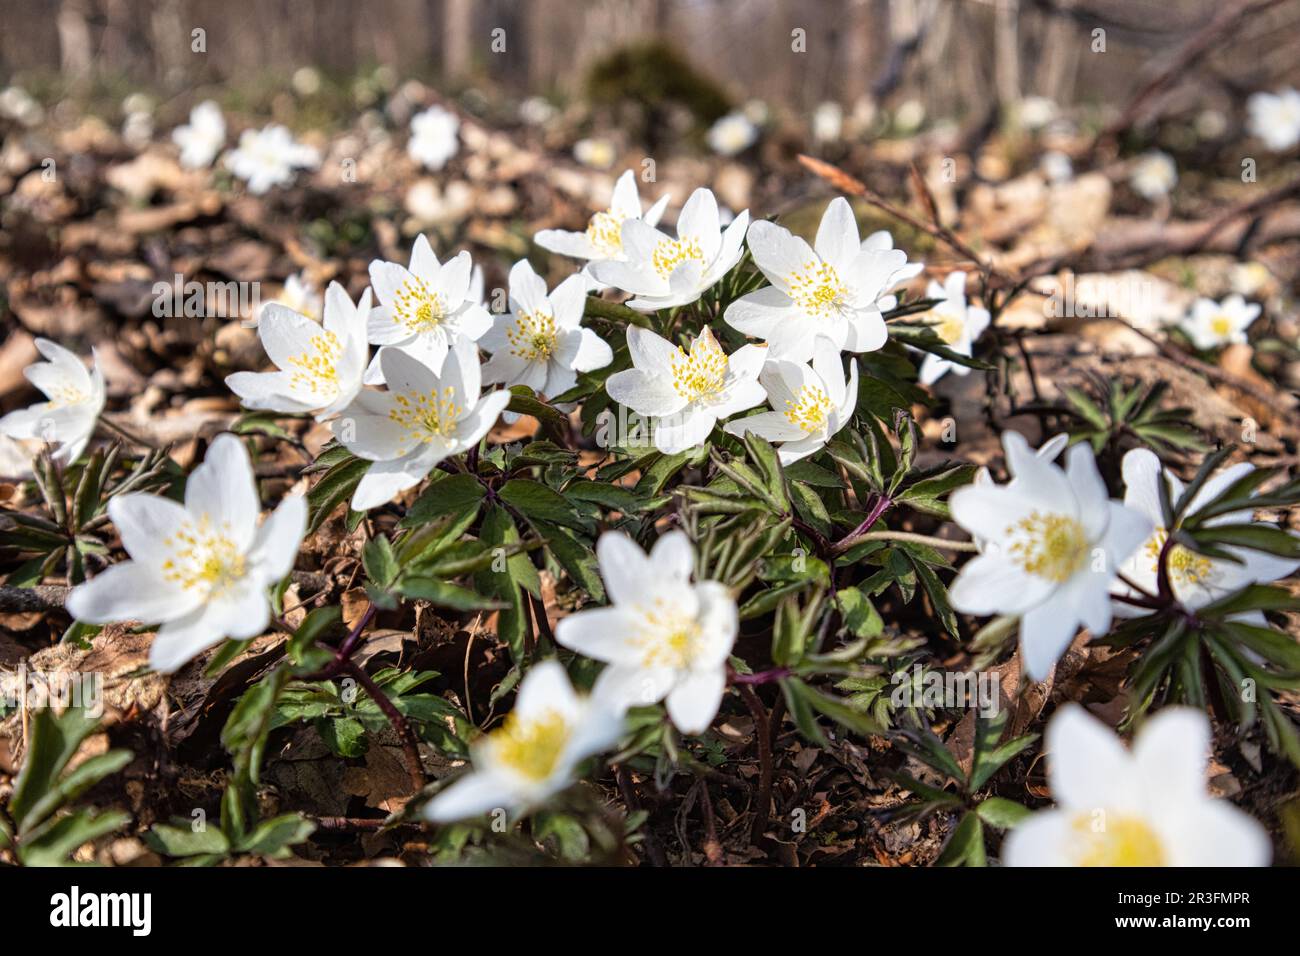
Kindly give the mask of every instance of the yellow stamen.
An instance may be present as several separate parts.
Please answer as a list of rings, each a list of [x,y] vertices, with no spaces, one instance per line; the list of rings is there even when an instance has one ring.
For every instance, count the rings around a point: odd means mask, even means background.
[[[451,386],[445,386],[440,392],[424,393],[413,391],[398,393],[393,396],[394,405],[388,413],[390,419],[403,427],[406,431],[404,443],[399,449],[399,454],[405,454],[409,443],[426,443],[436,439],[447,439],[453,436],[457,425],[465,410],[456,400],[455,389]]]
[[[643,624],[640,631],[632,640],[633,644],[642,649],[642,667],[670,667],[680,669],[688,667],[693,660],[702,630],[697,620],[672,607],[662,598],[656,598],[649,607],[641,606]]]
[[[1195,585],[1203,582],[1212,575],[1213,567],[1211,560],[1181,545],[1176,545],[1170,549],[1168,557],[1169,574],[1175,584]],[[1159,574],[1159,559],[1168,537],[1167,531],[1163,528],[1157,528],[1144,546],[1144,551],[1151,562],[1150,569],[1153,574]]]
[[[1089,552],[1089,542],[1082,524],[1072,517],[1059,514],[1043,514],[1035,510],[1015,524],[1007,527],[1005,531],[1010,543],[1006,550],[1011,560],[1029,573],[1060,583],[1069,579],[1086,564]]]
[[[817,432],[826,426],[831,405],[830,399],[822,388],[815,386],[803,386],[796,401],[787,399],[785,415],[792,424],[809,433]]]
[[[844,309],[849,292],[848,287],[840,278],[834,267],[826,263],[813,261],[806,264],[803,269],[794,271],[787,279],[791,299],[805,312],[815,317],[822,318]]]
[[[409,331],[413,333],[432,331],[438,327],[446,317],[446,308],[443,298],[431,290],[425,280],[415,276],[410,276],[397,292],[393,308],[395,318]]]
[[[516,321],[507,331],[507,337],[510,344],[512,354],[530,361],[544,361],[550,358],[556,349],[557,328],[553,315],[545,311],[539,311],[535,313],[521,311],[516,314]]]
[[[338,392],[338,380],[337,365],[343,353],[343,345],[335,334],[323,329],[310,338],[307,350],[289,360],[288,365],[292,372],[290,380],[292,385],[315,392],[333,395]]]
[[[246,572],[245,558],[229,535],[228,522],[217,529],[205,514],[199,521],[185,520],[173,534],[163,540],[162,545],[170,553],[161,565],[164,579],[181,585],[185,590],[200,591],[209,597],[218,595],[243,578]]]
[[[1071,830],[1076,840],[1075,855],[1080,867],[1126,867],[1166,865],[1166,854],[1158,836],[1146,822],[1138,818],[1128,816],[1100,815],[1084,812],[1076,815],[1072,822]]]
[[[690,237],[676,240],[663,239],[658,242],[652,254],[652,264],[657,273],[664,279],[669,279],[676,268],[687,261],[696,261],[703,264],[704,258],[702,250],[697,240]]]
[[[692,402],[711,397],[721,391],[725,384],[729,367],[728,358],[711,332],[707,327],[692,346],[689,355],[678,348],[676,356],[672,361],[672,385],[679,395]]]
[[[622,252],[621,228],[622,220],[611,212],[597,212],[591,219],[586,231],[586,236],[594,248],[601,253],[612,258]]]
[[[508,714],[500,728],[489,734],[489,745],[499,761],[527,778],[537,781],[545,780],[554,772],[571,734],[571,728],[562,714],[554,710],[548,710],[526,722],[515,713]]]

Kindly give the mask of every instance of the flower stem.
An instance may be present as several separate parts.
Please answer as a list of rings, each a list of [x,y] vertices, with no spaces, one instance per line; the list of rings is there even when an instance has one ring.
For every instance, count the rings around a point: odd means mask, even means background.
[[[759,790],[756,802],[755,815],[750,834],[751,843],[756,843],[762,838],[770,817],[773,777],[773,767],[771,743],[767,713],[757,693],[747,684],[742,683],[736,687],[751,713],[754,724],[754,731],[760,763],[760,777]]]
[[[400,741],[408,764],[407,770],[415,792],[419,792],[426,784],[418,750],[418,741],[410,725],[392,701],[365,671],[359,664],[349,658],[343,664],[342,672],[356,680],[363,688],[384,714]]]
[[[973,542],[954,541],[915,533],[899,531],[879,531],[847,536],[834,546],[835,553],[842,553],[863,542],[876,540],[887,541],[902,541],[920,544],[951,551],[977,553],[980,548]]]

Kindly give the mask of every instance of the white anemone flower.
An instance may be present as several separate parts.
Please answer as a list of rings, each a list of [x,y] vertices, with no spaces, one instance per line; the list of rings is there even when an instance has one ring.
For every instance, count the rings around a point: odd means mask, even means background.
[[[225,163],[235,176],[246,181],[250,192],[256,195],[265,194],[271,187],[286,185],[292,182],[296,168],[316,168],[320,162],[320,152],[313,147],[297,142],[287,128],[278,124],[271,124],[260,130],[245,130],[241,134],[237,148],[226,155]]]
[[[710,128],[707,134],[708,145],[717,154],[726,157],[732,157],[749,148],[758,139],[758,128],[744,112],[731,112],[718,119]]]
[[[1037,455],[1017,432],[1003,433],[1003,443],[1012,483],[1004,486],[975,484],[958,489],[951,497],[953,520],[982,543],[982,552],[964,566],[949,591],[954,609],[974,615],[1007,614],[1020,616],[1020,646],[1026,672],[1033,680],[1045,680],[1081,625],[1097,636],[1106,633],[1113,619],[1109,590],[1122,565],[1151,533],[1152,523],[1139,512],[1109,499],[1090,447],[1081,443],[1068,450],[1065,470]]]
[[[723,320],[741,332],[767,341],[773,357],[807,362],[816,336],[828,336],[837,348],[857,353],[878,350],[888,339],[882,310],[895,304],[895,298],[887,294],[904,278],[914,274],[903,251],[882,247],[889,234],[869,236],[870,249],[860,242],[856,219],[848,202],[841,197],[832,201],[825,210],[813,246],[781,226],[762,220],[749,226],[747,240],[755,264],[772,284],[730,303]]]
[[[1132,866],[1266,866],[1271,858],[1271,843],[1262,825],[1227,801],[1211,798],[1207,791],[1206,774],[1212,732],[1206,714],[1186,707],[1167,707],[1144,722],[1130,749],[1107,727],[1074,703],[1063,705],[1046,730],[1050,785],[1057,807],[1032,814],[1008,833],[1003,849],[1003,862],[1009,866],[1127,867]]]
[[[766,348],[747,344],[728,357],[712,333],[706,326],[686,352],[653,332],[631,325],[626,332],[633,368],[614,373],[606,380],[606,389],[611,398],[652,422],[654,447],[666,454],[674,454],[704,444],[717,421],[762,403],[767,395],[758,378],[766,357]]]
[[[635,295],[627,304],[637,310],[651,312],[694,302],[737,264],[742,254],[742,243],[749,220],[749,210],[741,211],[723,231],[716,198],[709,189],[701,187],[694,191],[681,211],[677,224],[677,238],[673,239],[644,220],[627,219],[622,222],[620,234],[624,260],[593,262],[589,268],[596,281]]]
[[[1288,87],[1274,93],[1260,92],[1250,96],[1247,105],[1249,116],[1249,131],[1263,141],[1270,150],[1277,152],[1289,150],[1300,142],[1300,92]]]
[[[681,733],[694,734],[705,732],[720,707],[726,684],[726,664],[738,632],[738,608],[728,588],[716,581],[691,582],[696,557],[685,533],[677,529],[660,537],[648,555],[622,532],[603,533],[597,544],[597,557],[611,606],[578,611],[560,620],[556,630],[556,642],[590,658],[608,663],[594,686],[593,697],[624,707],[648,705],[665,699],[670,719]]]
[[[288,275],[277,297],[269,303],[264,303],[258,313],[258,320],[268,304],[279,304],[293,311],[307,316],[315,321],[320,322],[322,315],[323,299],[318,288],[304,272]]]
[[[638,219],[650,226],[657,226],[669,200],[668,193],[661,197],[644,212],[638,192],[635,174],[629,168],[616,181],[608,209],[593,214],[585,231],[579,232],[552,229],[539,231],[533,239],[538,245],[552,253],[593,261],[626,259],[622,244],[622,223],[628,219]]]
[[[35,346],[46,361],[33,363],[23,370],[26,377],[48,400],[9,413],[0,419],[0,433],[14,439],[33,439],[61,446],[53,456],[54,460],[65,465],[77,460],[93,435],[106,398],[105,381],[96,361],[89,371],[76,354],[48,339],[36,338]]]
[[[964,356],[971,357],[974,343],[990,323],[990,314],[987,309],[967,304],[965,296],[966,272],[954,271],[948,275],[943,284],[931,281],[927,289],[927,297],[944,299],[932,311],[941,320],[933,327],[936,333],[950,349]],[[949,372],[962,376],[969,374],[970,368],[932,353],[927,353],[919,369],[919,382],[928,387]]]
[[[515,707],[500,726],[469,745],[473,769],[437,794],[424,808],[425,818],[436,823],[453,822],[500,809],[516,815],[538,807],[573,782],[575,770],[583,760],[613,745],[624,732],[623,712],[575,692],[563,667],[553,658],[534,665],[521,681]]]
[[[1197,609],[1247,585],[1268,583],[1288,576],[1300,566],[1300,562],[1258,551],[1228,546],[1223,548],[1240,559],[1240,563],[1199,554],[1181,545],[1173,545],[1168,555],[1169,583],[1176,598],[1185,608]],[[1159,458],[1148,449],[1133,449],[1123,457],[1122,470],[1125,486],[1125,505],[1145,515],[1154,527],[1152,533],[1122,567],[1124,576],[1150,593],[1158,591],[1159,558],[1169,536],[1160,502],[1159,483],[1162,468]],[[1238,480],[1255,470],[1249,463],[1239,463],[1223,469],[1209,477],[1190,503],[1185,513],[1189,518]],[[1249,508],[1209,519],[1208,525],[1254,523],[1253,509]],[[1185,487],[1175,475],[1165,472],[1171,502],[1177,502]],[[1121,616],[1135,616],[1146,612],[1118,601],[1114,611]],[[1116,582],[1115,593],[1132,596],[1133,591],[1121,582]],[[1263,623],[1262,614],[1256,611],[1248,619]]]
[[[434,171],[442,169],[451,158],[455,156],[459,148],[458,134],[460,121],[456,114],[438,106],[432,106],[413,117],[410,124],[410,139],[408,143],[408,155],[426,168]]]
[[[240,372],[228,376],[225,381],[246,408],[293,414],[317,412],[317,420],[324,420],[348,406],[361,390],[369,353],[366,341],[367,322],[371,309],[371,291],[366,289],[355,306],[341,285],[332,281],[326,292],[323,322],[272,302],[263,309],[257,332],[264,348],[279,371],[262,373]]]
[[[191,111],[188,124],[176,128],[172,135],[173,141],[180,149],[180,164],[188,168],[205,168],[210,166],[224,145],[226,138],[226,125],[220,108],[213,100],[200,102]]]
[[[851,359],[846,383],[840,352],[828,338],[819,336],[814,346],[811,366],[779,359],[767,361],[760,373],[759,381],[765,390],[770,411],[734,420],[725,426],[725,431],[738,437],[750,432],[778,446],[778,456],[783,464],[789,464],[816,453],[851,420],[857,399],[858,379],[857,362]]]
[[[477,341],[492,327],[492,317],[473,293],[473,262],[466,250],[440,264],[425,236],[420,235],[414,243],[409,268],[396,263],[377,260],[370,262],[369,273],[379,303],[370,315],[368,330],[370,343],[382,346],[366,375],[366,384],[380,384],[384,381],[381,360],[384,353],[397,347],[436,372],[440,369],[448,350],[459,340]]]
[[[481,371],[474,344],[462,339],[452,348],[438,373],[400,349],[387,349],[380,354],[388,392],[363,390],[332,424],[333,433],[355,455],[373,462],[354,492],[350,507],[361,512],[393,500],[399,493],[418,484],[440,461],[476,446],[492,427],[511,398],[504,390],[481,396]]]
[[[1247,342],[1246,330],[1261,313],[1261,305],[1254,303],[1247,303],[1242,296],[1234,294],[1228,296],[1220,303],[1205,297],[1196,299],[1190,312],[1179,324],[1179,328],[1186,333],[1197,349],[1208,350],[1232,344],[1243,344]]]
[[[1156,201],[1166,197],[1173,189],[1177,182],[1177,169],[1173,159],[1167,154],[1160,151],[1151,151],[1138,159],[1130,171],[1130,183],[1135,192],[1147,200]]]
[[[545,280],[536,274],[527,260],[521,260],[512,267],[509,277],[509,313],[496,316],[493,326],[477,343],[492,356],[482,368],[484,384],[524,385],[550,398],[572,389],[577,381],[577,373],[604,367],[612,361],[612,349],[594,331],[581,327],[588,286],[588,279],[580,274],[569,276],[548,294]]]
[[[305,531],[308,510],[303,496],[289,495],[259,527],[258,520],[261,510],[250,459],[240,439],[228,433],[214,439],[204,460],[187,479],[184,505],[156,495],[133,493],[111,497],[107,511],[131,560],[116,564],[74,589],[67,599],[67,609],[76,619],[99,625],[122,620],[161,624],[150,650],[150,666],[167,674],[225,638],[246,639],[262,634],[270,622],[269,588],[290,573]]]

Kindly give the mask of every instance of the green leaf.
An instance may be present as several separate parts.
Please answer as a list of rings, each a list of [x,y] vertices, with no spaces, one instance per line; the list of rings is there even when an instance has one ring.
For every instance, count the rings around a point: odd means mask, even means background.
[[[348,456],[328,469],[307,494],[307,500],[310,516],[306,533],[310,535],[317,531],[337,506],[349,499],[372,463],[363,459]]]
[[[272,818],[259,823],[238,848],[242,852],[274,858],[282,858],[289,855],[289,847],[304,841],[315,831],[316,824],[295,813],[291,813]]]
[[[419,528],[446,515],[463,513],[481,502],[486,494],[484,487],[472,474],[456,474],[432,481],[416,500],[399,524],[400,528]]]
[[[367,541],[363,549],[363,566],[369,579],[379,588],[386,589],[396,577],[400,569],[391,544],[387,538],[380,536]]]
[[[940,856],[935,860],[935,865],[947,867],[960,866],[983,867],[987,862],[984,841],[983,825],[979,816],[974,812],[967,812],[952,833]]]
[[[398,584],[398,591],[404,596],[411,599],[426,600],[438,606],[464,611],[504,609],[509,606],[506,602],[481,595],[467,588],[450,583],[429,578],[404,576]]]
[[[317,724],[317,730],[321,738],[333,753],[344,758],[360,758],[368,749],[365,727],[360,720],[350,717],[320,720]]]
[[[36,867],[50,867],[67,865],[70,855],[83,845],[120,829],[130,821],[130,815],[119,811],[109,811],[98,815],[92,810],[80,810],[47,822],[35,833],[27,837],[19,846],[18,857],[24,865]]]
[[[83,742],[95,729],[98,721],[87,716],[84,708],[68,708],[59,716],[50,708],[39,708],[31,719],[26,756],[10,801],[9,812],[17,825],[20,833],[40,823],[41,819],[32,812],[49,792],[54,789],[60,776]]]
[[[147,845],[156,852],[169,857],[180,858],[212,854],[223,856],[229,853],[230,845],[225,835],[218,827],[205,825],[197,832],[188,821],[178,820],[173,824],[155,824],[144,838]]]
[[[1011,829],[1030,815],[1031,811],[1022,805],[1008,799],[999,797],[989,797],[975,808],[975,813],[987,824],[999,829]]]
[[[562,495],[542,483],[526,479],[509,479],[498,491],[499,497],[516,509],[531,521],[536,520],[549,524],[571,527],[581,531],[589,531],[590,525]]]

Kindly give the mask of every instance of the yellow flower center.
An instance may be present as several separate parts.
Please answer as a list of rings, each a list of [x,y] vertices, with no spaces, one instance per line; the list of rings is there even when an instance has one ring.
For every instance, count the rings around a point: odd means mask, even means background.
[[[652,264],[657,273],[664,279],[668,279],[678,266],[689,260],[704,263],[703,251],[695,238],[685,238],[676,240],[663,239],[658,242],[652,254]]]
[[[688,667],[693,659],[700,636],[701,629],[696,619],[681,613],[662,598],[656,598],[649,607],[642,607],[643,626],[639,634],[633,639],[634,645],[642,649],[642,667],[669,667],[680,669]]]
[[[809,433],[817,432],[826,426],[829,412],[831,408],[831,401],[823,389],[816,386],[803,386],[796,401],[787,399],[785,415],[792,424]]]
[[[622,219],[616,216],[611,212],[597,212],[591,219],[586,231],[586,235],[589,241],[596,250],[605,255],[612,257],[620,254],[622,250],[621,231]]]
[[[48,395],[48,409],[52,410],[58,408],[81,404],[89,397],[75,386],[68,384],[59,384],[53,388],[53,393]]]
[[[553,316],[548,312],[541,311],[534,313],[520,311],[516,316],[516,322],[506,331],[512,354],[530,361],[544,361],[550,358],[556,349],[557,328]]]
[[[514,712],[506,717],[501,727],[489,734],[489,742],[498,760],[521,775],[535,781],[545,780],[554,772],[571,734],[571,728],[562,714],[555,710],[547,710],[532,720],[524,721]]]
[[[338,390],[337,364],[343,353],[343,345],[335,334],[323,329],[310,338],[307,350],[289,360],[288,365],[292,372],[290,379],[292,385],[319,393],[336,394]]]
[[[809,262],[803,268],[792,273],[787,279],[791,298],[805,313],[822,319],[831,313],[839,313],[845,306],[849,291],[833,266],[823,262]]]
[[[162,565],[164,579],[181,585],[185,590],[200,591],[210,597],[218,595],[243,578],[246,572],[246,559],[229,535],[229,524],[224,522],[220,529],[216,528],[208,516],[204,515],[199,521],[185,520],[176,531],[161,542],[170,554]]]
[[[1043,514],[1035,510],[1018,522],[1006,528],[1005,533],[1010,542],[1006,550],[1011,560],[1027,572],[1060,583],[1069,579],[1086,564],[1089,552],[1089,542],[1082,524],[1072,517],[1059,514]]]
[[[711,332],[707,329],[693,345],[689,355],[678,348],[677,355],[672,361],[672,386],[678,394],[692,402],[711,397],[721,391],[725,383],[729,367],[728,358]]]
[[[403,455],[408,447],[406,443],[427,443],[437,438],[446,440],[454,434],[457,424],[465,410],[456,400],[455,389],[451,386],[446,386],[440,392],[426,393],[412,391],[395,394],[394,405],[389,412],[389,418],[406,429],[405,441],[399,451]]]
[[[950,345],[956,344],[962,336],[965,327],[964,318],[958,315],[946,315],[935,328],[937,335],[946,343]]]
[[[1145,821],[1135,817],[1083,812],[1076,815],[1072,823],[1072,832],[1076,840],[1075,855],[1079,866],[1092,867],[1166,866],[1166,854],[1158,836]]]
[[[436,329],[446,316],[445,304],[441,296],[431,291],[425,280],[412,275],[403,284],[396,294],[394,305],[394,313],[397,320],[411,333],[427,332]]]
[[[1230,318],[1224,314],[1219,314],[1212,319],[1209,324],[1211,330],[1217,337],[1226,338],[1233,332],[1233,324]]]
[[[1176,545],[1169,550],[1168,565],[1170,577],[1175,584],[1195,585],[1203,582],[1212,575],[1213,567],[1211,560],[1181,545]],[[1151,563],[1151,572],[1158,575],[1159,571],[1159,558],[1168,537],[1167,531],[1163,528],[1158,528],[1144,545],[1144,550]]]

